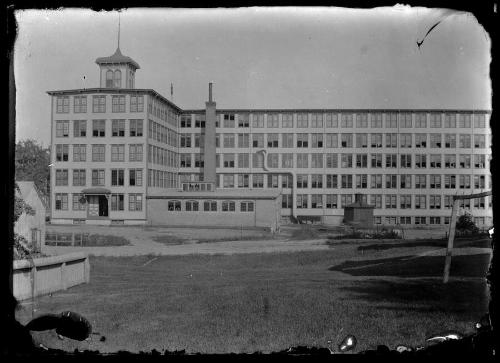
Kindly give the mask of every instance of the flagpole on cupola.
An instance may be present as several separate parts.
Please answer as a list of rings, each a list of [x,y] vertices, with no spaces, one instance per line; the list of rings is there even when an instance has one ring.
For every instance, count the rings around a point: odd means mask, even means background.
[[[118,49],[120,49],[120,10],[118,13],[119,17],[119,21],[118,34]]]

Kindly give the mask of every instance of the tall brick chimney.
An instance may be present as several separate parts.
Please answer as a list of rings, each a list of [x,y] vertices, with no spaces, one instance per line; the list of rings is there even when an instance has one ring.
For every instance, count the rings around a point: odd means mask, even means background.
[[[205,126],[204,149],[203,147],[204,157],[203,180],[207,182],[215,183],[216,179],[216,108],[216,104],[213,100],[212,95],[212,83],[209,83],[209,99],[206,103],[206,117]]]

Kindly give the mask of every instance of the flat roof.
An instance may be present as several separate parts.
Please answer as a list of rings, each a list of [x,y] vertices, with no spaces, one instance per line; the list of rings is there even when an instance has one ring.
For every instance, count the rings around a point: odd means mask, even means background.
[[[102,93],[118,94],[122,93],[127,94],[150,94],[158,98],[169,105],[177,110],[177,111],[181,112],[183,111],[179,107],[169,100],[154,90],[153,89],[119,88],[85,88],[81,89],[61,90],[46,91],[50,95],[56,95],[79,94]]]
[[[214,191],[182,191],[175,189],[167,189],[159,191],[148,192],[146,199],[236,199],[240,200],[245,199],[277,199],[281,193],[281,189],[274,190],[252,189],[241,189],[217,189]]]
[[[448,112],[465,113],[477,113],[482,114],[491,113],[491,110],[479,109],[428,109],[424,108],[420,109],[405,109],[393,108],[395,109],[382,108],[378,109],[374,108],[359,108],[355,109],[349,108],[350,109],[336,108],[320,108],[314,109],[310,108],[300,109],[281,109],[216,109],[216,113],[255,113],[259,112],[266,113],[283,113],[298,112],[296,113],[304,112],[304,113],[308,112],[312,113],[317,112],[332,112],[345,113],[368,112],[376,113],[377,112],[397,112],[401,113],[410,112],[429,112],[444,113]],[[182,110],[182,113],[205,113],[205,109],[188,109],[186,110]]]
[[[424,108],[418,109],[382,108],[378,109],[374,108],[307,108],[300,109],[294,108],[287,109],[283,108],[273,109],[250,109],[245,108],[241,109],[216,109],[216,114],[225,113],[300,113],[330,112],[345,113],[368,112],[397,112],[401,113],[410,112],[427,112],[444,113],[448,112],[463,113],[491,114],[492,110],[478,109],[429,109]],[[108,88],[84,88],[83,89],[61,90],[46,91],[50,95],[80,94],[99,93],[105,93],[118,94],[122,93],[129,94],[150,94],[158,98],[183,114],[203,114],[207,111],[204,109],[188,109],[184,110],[154,90],[150,89]]]

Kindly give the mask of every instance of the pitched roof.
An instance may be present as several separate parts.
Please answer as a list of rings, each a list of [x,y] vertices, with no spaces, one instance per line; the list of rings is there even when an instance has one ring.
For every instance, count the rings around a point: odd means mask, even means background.
[[[100,57],[96,59],[96,63],[99,64],[112,64],[123,63],[132,65],[136,69],[140,69],[140,67],[137,62],[136,62],[131,58],[127,56],[125,56],[121,53],[120,48],[117,48],[114,54],[108,57]]]
[[[33,181],[16,181],[17,184],[19,188],[19,192],[18,190],[16,190],[16,194],[17,194],[22,198],[26,198],[26,197],[31,191],[35,189]]]

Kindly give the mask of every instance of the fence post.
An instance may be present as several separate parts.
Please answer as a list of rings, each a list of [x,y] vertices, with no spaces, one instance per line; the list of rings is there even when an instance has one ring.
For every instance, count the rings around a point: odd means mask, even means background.
[[[66,267],[66,262],[62,262],[61,267],[61,288],[64,290],[66,290]]]
[[[89,258],[90,257],[86,256],[84,264],[84,274],[85,282],[88,283],[90,282],[90,267]]]
[[[36,273],[37,275],[36,265],[31,261],[30,277],[31,279],[31,298],[34,299],[36,295],[37,291],[36,290],[37,286],[36,285]]]

